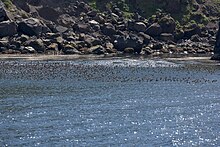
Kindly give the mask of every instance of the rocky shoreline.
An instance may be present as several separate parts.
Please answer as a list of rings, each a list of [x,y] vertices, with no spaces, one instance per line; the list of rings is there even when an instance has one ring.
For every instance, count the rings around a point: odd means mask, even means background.
[[[90,54],[99,55],[116,54],[114,55],[123,54],[158,55],[165,54],[213,54],[215,44],[217,28],[215,27],[210,27],[200,26],[196,23],[192,23],[180,29],[173,18],[168,14],[159,12],[149,19],[148,20],[136,13],[129,19],[124,17],[121,10],[116,5],[111,9],[101,12],[101,13],[94,9],[86,3],[81,1],[77,1],[68,5],[64,3],[60,9],[41,5],[30,0],[29,3],[25,2],[16,3],[15,6],[14,11],[20,10],[16,14],[6,9],[3,3],[0,4],[0,54],[41,54],[64,55],[70,55],[74,54],[79,55],[85,55]]]

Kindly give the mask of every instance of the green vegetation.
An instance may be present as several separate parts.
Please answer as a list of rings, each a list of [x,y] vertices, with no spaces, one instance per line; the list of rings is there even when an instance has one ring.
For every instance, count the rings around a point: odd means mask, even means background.
[[[93,9],[97,9],[97,3],[96,2],[98,1],[94,0],[90,0],[89,3],[89,4]]]
[[[10,8],[12,5],[12,4],[11,0],[3,0],[1,1],[5,4],[6,8]]]
[[[152,18],[152,15],[155,15],[158,9],[162,10],[162,12],[169,13],[176,20],[181,24],[186,24],[192,20],[193,20],[198,24],[207,24],[213,16],[218,18],[220,14],[220,0],[198,0],[200,1],[192,0],[87,0],[92,7],[98,10],[103,10],[106,8],[112,8],[113,5],[116,5],[122,10],[125,17],[128,18],[132,17],[133,13],[137,12],[138,11],[139,13],[147,18]]]

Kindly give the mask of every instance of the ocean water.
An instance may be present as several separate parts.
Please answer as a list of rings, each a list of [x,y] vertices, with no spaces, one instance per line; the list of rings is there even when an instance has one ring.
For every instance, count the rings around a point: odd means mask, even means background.
[[[99,147],[108,146],[152,146],[156,147],[187,146],[202,146],[206,147],[215,146],[220,146],[220,69],[219,63],[209,64],[192,61],[172,61],[164,59],[142,59],[112,58],[110,59],[87,59],[47,61],[9,60],[0,60],[0,146],[92,146]]]

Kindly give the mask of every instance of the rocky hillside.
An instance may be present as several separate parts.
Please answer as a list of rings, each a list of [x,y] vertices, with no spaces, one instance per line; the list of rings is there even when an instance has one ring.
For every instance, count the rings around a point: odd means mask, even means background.
[[[215,36],[217,29],[217,22],[219,15],[219,0],[126,0],[87,0],[83,1],[69,0],[2,0],[0,4],[0,53],[40,53],[73,54],[103,54],[118,53],[141,54],[162,54],[179,53],[183,54],[194,53],[209,53],[213,52],[215,40]]]

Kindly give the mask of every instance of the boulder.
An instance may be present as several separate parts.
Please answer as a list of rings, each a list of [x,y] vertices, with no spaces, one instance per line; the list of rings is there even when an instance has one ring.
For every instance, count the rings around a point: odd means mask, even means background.
[[[134,23],[134,27],[133,25],[135,31],[140,32],[145,32],[146,30],[146,25],[142,22],[138,22]]]
[[[154,37],[158,36],[162,33],[162,29],[160,25],[157,23],[153,23],[152,25],[147,28],[146,33],[151,36]]]
[[[9,45],[9,40],[6,38],[4,38],[0,40],[0,47],[8,47]]]
[[[47,50],[54,51],[58,51],[59,49],[58,48],[58,44],[56,43],[51,43],[47,48],[46,50],[49,51]]]
[[[152,39],[150,36],[142,32],[141,31],[138,35],[143,38],[144,44],[146,45],[150,44],[149,43]]]
[[[44,45],[43,40],[39,39],[33,40],[35,39],[28,41],[27,46],[33,47],[38,53],[42,53],[45,52],[45,48],[46,49]]]
[[[89,24],[83,23],[78,23],[74,25],[73,28],[75,31],[82,33],[87,33],[91,31],[91,26],[90,28]]]
[[[184,31],[182,30],[175,30],[174,35],[174,39],[175,41],[179,41],[179,40],[183,39],[184,35]]]
[[[163,48],[163,44],[161,42],[157,42],[153,44],[151,48],[151,49],[156,50],[161,50]]]
[[[194,42],[201,42],[201,37],[197,34],[195,35],[193,35],[190,40]]]
[[[218,31],[216,35],[216,40],[214,50],[214,54],[211,59],[214,60],[220,60],[220,23],[219,21],[219,26]]]
[[[124,53],[131,54],[135,53],[134,52],[134,49],[130,47],[124,49]]]
[[[117,32],[114,26],[110,23],[104,23],[106,24],[102,27],[101,28],[102,33],[108,36],[112,36],[116,34]]]
[[[18,40],[22,42],[23,43],[27,41],[28,39],[29,41],[29,36],[22,34],[19,38],[18,36]]]
[[[93,46],[88,49],[88,53],[93,54],[102,55],[100,54],[105,54],[106,52],[105,48],[104,47],[100,45],[95,45],[97,46]]]
[[[162,17],[159,21],[160,26],[161,26],[163,34],[164,33],[173,33],[175,30],[176,25],[175,21],[172,17],[165,15],[167,16]]]
[[[7,21],[9,19],[6,12],[5,8],[2,6],[0,6],[0,22],[5,21]]]
[[[112,43],[108,42],[104,44],[106,45],[104,46],[106,49],[107,53],[116,53],[117,51],[118,50],[114,49],[114,45]]]
[[[59,33],[64,33],[68,31],[68,28],[60,25],[56,25],[54,31],[54,32]]]
[[[87,13],[87,15],[91,17],[95,17],[97,15],[97,11],[92,10]]]
[[[200,27],[196,24],[192,24],[192,25],[186,28],[185,27],[184,34],[184,38],[190,39],[192,36],[197,34],[200,35],[201,33]]]
[[[18,23],[18,31],[24,34],[31,36],[39,36],[44,33],[50,32],[49,28],[42,22],[38,19],[34,18],[27,18],[29,19],[25,19]]]
[[[53,8],[46,6],[42,7],[38,9],[38,14],[43,18],[46,20],[49,20],[54,22],[57,21],[58,17],[59,17],[59,13]]]
[[[73,27],[73,26],[75,23],[75,19],[71,16],[68,14],[62,14],[62,16],[61,14],[57,20],[56,20],[59,24],[60,25],[68,28],[69,27]]]
[[[64,46],[63,50],[62,50],[64,54],[81,54],[81,52],[79,51],[73,46],[69,44],[68,44]]]
[[[35,49],[33,47],[29,46],[25,47],[24,47],[21,52],[24,53],[37,53]]]
[[[134,52],[140,53],[141,49],[143,45],[143,38],[138,36],[134,34],[130,34],[129,36],[117,36],[114,42],[114,47],[119,51],[124,51],[125,48],[133,48],[134,50]]]
[[[2,21],[4,22],[0,22],[0,37],[12,36],[17,33],[17,24],[16,26],[15,22],[7,21]]]
[[[90,46],[94,46],[102,44],[101,43],[100,39],[87,35],[85,36],[84,37],[84,41]]]
[[[149,55],[153,53],[153,52],[150,47],[146,47],[142,49],[140,54],[143,55]]]

